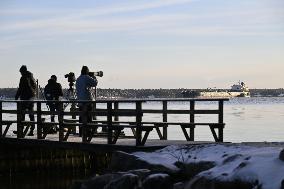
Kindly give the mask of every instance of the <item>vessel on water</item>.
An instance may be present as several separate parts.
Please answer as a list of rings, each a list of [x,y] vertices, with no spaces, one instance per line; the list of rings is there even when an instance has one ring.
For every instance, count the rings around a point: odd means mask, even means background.
[[[250,97],[250,93],[249,89],[245,84],[244,82],[240,82],[240,81],[236,84],[232,85],[230,90],[218,90],[208,89],[204,91],[200,91],[192,90],[182,92],[183,97],[191,98],[200,97]]]

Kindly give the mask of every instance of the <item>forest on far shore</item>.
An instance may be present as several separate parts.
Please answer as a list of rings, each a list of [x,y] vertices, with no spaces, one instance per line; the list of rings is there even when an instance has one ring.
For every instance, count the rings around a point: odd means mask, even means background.
[[[183,96],[183,92],[188,91],[204,91],[207,89],[187,89],[183,88],[177,89],[102,89],[98,88],[97,91],[97,96],[99,97],[108,98],[112,97],[119,98],[170,98],[182,98]],[[283,87],[278,89],[250,89],[250,92],[252,97],[256,96],[271,97],[284,96],[284,91]],[[17,89],[18,88],[0,88],[0,98],[9,99],[13,99],[16,93]],[[228,89],[215,89],[213,90],[220,91],[228,91]],[[44,90],[39,90],[39,97],[42,98],[42,91]],[[64,94],[67,95],[68,89],[64,89]]]

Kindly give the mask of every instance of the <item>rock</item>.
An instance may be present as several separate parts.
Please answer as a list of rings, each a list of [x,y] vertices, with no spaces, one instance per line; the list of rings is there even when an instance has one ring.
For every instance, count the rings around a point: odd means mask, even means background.
[[[122,174],[120,173],[115,173],[111,174],[107,174],[99,176],[94,177],[91,179],[83,183],[82,182],[81,189],[101,189],[103,188],[109,183],[113,180],[117,179],[117,178],[121,177]]]
[[[81,189],[81,188],[83,181],[78,181],[80,180],[76,181],[73,181],[70,187],[68,188],[73,189]]]
[[[214,167],[215,165],[215,163],[213,162],[206,161],[202,161],[200,162],[192,163],[176,162],[175,165],[179,168],[180,168],[179,174],[177,176],[179,179],[184,180],[188,180],[192,178],[199,173],[203,171],[208,170]]]
[[[279,159],[282,161],[284,161],[284,149],[280,151],[282,152],[279,153]]]
[[[223,159],[223,164],[226,164],[232,162],[238,158],[242,157],[242,155],[240,154],[236,154],[228,157],[224,160]]]
[[[281,184],[281,188],[279,189],[284,189],[284,179],[282,179]]]
[[[186,185],[186,184],[182,182],[177,182],[179,183],[175,183],[173,186],[173,189],[184,189]]]
[[[147,169],[139,169],[135,170],[131,170],[126,173],[130,173],[136,175],[142,180],[143,180],[152,173],[151,172],[151,171]]]
[[[173,189],[173,184],[169,175],[167,174],[151,174],[153,175],[149,175],[143,182],[142,185],[144,189]]]
[[[212,178],[200,177],[195,177],[194,180],[193,178],[185,188],[186,189],[261,189],[261,186],[258,182],[258,180],[249,182],[247,181],[243,181],[238,179],[234,180],[228,180]]]
[[[129,173],[127,173],[112,181],[103,188],[106,189],[132,189],[139,188],[140,184],[139,177],[136,175]]]
[[[111,170],[114,171],[126,171],[140,169],[147,169],[152,171],[153,172],[161,173],[174,174],[178,171],[177,170],[173,170],[161,164],[151,164],[145,161],[140,159],[134,155],[119,151],[115,151],[117,152],[113,153],[111,162],[110,167]]]
[[[113,153],[110,165],[110,169],[113,171],[125,171],[139,169],[149,169],[150,165],[150,164],[145,161],[141,160],[137,157],[131,154],[125,152],[119,151],[117,151]]]

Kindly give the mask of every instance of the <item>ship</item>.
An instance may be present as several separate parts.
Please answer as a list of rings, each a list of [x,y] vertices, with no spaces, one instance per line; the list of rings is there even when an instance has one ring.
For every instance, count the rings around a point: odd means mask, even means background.
[[[209,88],[204,91],[197,91],[193,90],[183,91],[182,93],[183,97],[189,98],[206,97],[230,97],[228,98],[235,97],[250,97],[250,93],[249,89],[244,82],[240,82],[240,81],[236,84],[232,85],[230,90],[216,90]]]

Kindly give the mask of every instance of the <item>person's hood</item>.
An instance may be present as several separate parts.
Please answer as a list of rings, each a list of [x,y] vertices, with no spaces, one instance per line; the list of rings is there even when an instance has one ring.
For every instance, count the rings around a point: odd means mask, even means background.
[[[57,82],[53,79],[49,79],[48,82],[48,84],[55,84]]]

